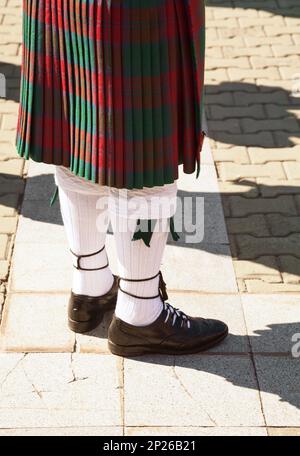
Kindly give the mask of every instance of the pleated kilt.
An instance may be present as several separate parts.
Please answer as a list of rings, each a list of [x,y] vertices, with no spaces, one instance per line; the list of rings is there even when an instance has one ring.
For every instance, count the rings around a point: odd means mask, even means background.
[[[100,184],[120,188],[137,188],[158,186],[174,182],[178,177],[178,165],[182,163],[185,173],[193,173],[199,161],[204,134],[202,129],[205,32],[204,0],[23,0],[23,55],[20,105],[16,141],[18,154],[26,159],[31,158],[36,161],[68,167],[74,174]]]

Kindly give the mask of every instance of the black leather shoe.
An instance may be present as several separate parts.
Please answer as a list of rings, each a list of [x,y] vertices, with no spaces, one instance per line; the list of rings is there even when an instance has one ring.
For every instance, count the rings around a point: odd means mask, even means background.
[[[105,313],[106,312],[114,309],[116,304],[118,289],[118,277],[114,275],[114,280],[113,285],[110,291],[104,295],[99,297],[92,297],[84,295],[79,295],[71,292],[68,308],[68,325],[71,330],[77,333],[86,333],[96,328],[101,322]]]
[[[189,317],[181,311],[164,302],[162,311],[158,319],[148,326],[142,327],[137,327],[126,323],[114,316],[109,328],[108,335],[108,344],[110,351],[114,354],[125,357],[136,356],[147,354],[165,354],[178,355],[195,353],[206,350],[220,343],[228,335],[228,328],[226,324],[218,320]]]

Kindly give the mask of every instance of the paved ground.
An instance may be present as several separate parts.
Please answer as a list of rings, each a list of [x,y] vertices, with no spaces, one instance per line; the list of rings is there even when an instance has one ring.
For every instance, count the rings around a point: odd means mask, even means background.
[[[299,250],[300,212],[300,96],[300,60],[299,54],[300,34],[299,28],[300,6],[298,0],[258,1],[235,1],[229,2],[209,0],[207,4],[216,6],[207,8],[208,18],[207,51],[208,56],[206,78],[207,110],[213,154],[217,169],[236,274],[240,292],[300,292],[300,254]],[[298,97],[292,96],[297,87]],[[228,5],[234,5],[238,7],[235,11]]]
[[[222,318],[228,322],[232,334],[223,345],[204,354],[185,357],[146,357],[142,359],[123,360],[108,354],[106,346],[107,320],[90,336],[74,336],[66,328],[66,310],[71,274],[70,261],[58,205],[49,209],[49,201],[54,185],[51,166],[24,163],[16,157],[13,145],[17,110],[20,56],[20,0],[0,0],[0,72],[7,75],[7,98],[0,101],[0,260],[2,317],[0,339],[0,435],[33,434],[171,435],[176,434],[221,435],[300,435],[299,358],[292,357],[292,346],[297,353],[295,334],[300,333],[299,235],[300,183],[299,99],[291,95],[300,63],[297,47],[300,41],[298,0],[259,1],[208,2],[206,101],[210,138],[205,147],[200,182],[182,175],[180,181],[180,196],[204,196],[204,240],[199,244],[168,244],[163,266],[173,303],[190,313]],[[109,235],[109,252],[114,269],[114,245]],[[149,394],[149,378],[153,397]]]

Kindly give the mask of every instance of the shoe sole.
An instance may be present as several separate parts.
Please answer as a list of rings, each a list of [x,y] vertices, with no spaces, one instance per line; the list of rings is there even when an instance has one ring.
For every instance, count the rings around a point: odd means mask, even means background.
[[[114,300],[109,307],[107,307],[104,311],[103,309],[103,314],[97,320],[81,321],[72,320],[69,316],[68,319],[68,326],[70,330],[76,333],[83,334],[90,332],[98,327],[103,320],[105,313],[110,312],[114,309],[116,304],[116,300]]]
[[[103,315],[100,320],[95,321],[95,320],[84,322],[72,320],[73,319],[68,318],[68,326],[70,330],[76,333],[82,334],[87,333],[95,329],[99,326],[103,319]]]
[[[127,347],[114,344],[112,341],[108,341],[108,347],[112,354],[119,356],[126,357],[136,357],[149,354],[154,354],[177,355],[182,355],[193,354],[201,352],[213,347],[219,344],[226,338],[228,334],[228,330],[219,337],[200,347],[196,347],[192,349],[183,349],[174,351],[170,349],[165,349],[161,346],[154,347],[140,346],[139,347],[133,346]]]

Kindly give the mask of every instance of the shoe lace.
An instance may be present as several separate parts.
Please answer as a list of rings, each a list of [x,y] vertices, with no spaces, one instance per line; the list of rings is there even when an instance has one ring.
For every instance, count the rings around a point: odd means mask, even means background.
[[[190,321],[188,316],[182,311],[178,309],[173,307],[171,304],[165,302],[163,303],[164,307],[164,310],[167,311],[167,315],[165,321],[164,320],[165,324],[169,319],[170,316],[173,316],[172,325],[173,327],[178,317],[179,318],[181,319],[181,327],[186,323],[188,328],[190,328]]]

